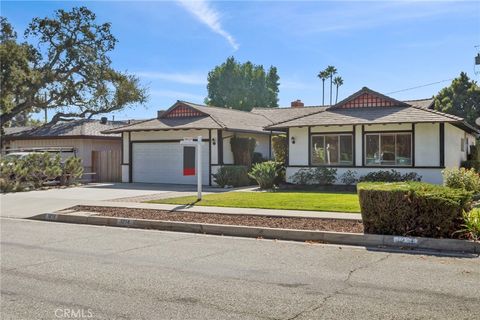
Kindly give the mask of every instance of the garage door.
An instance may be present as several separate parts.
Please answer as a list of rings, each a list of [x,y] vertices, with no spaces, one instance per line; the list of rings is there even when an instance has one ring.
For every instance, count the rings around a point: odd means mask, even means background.
[[[185,170],[184,161],[184,147],[179,142],[171,143],[132,143],[132,182],[159,183],[186,184],[197,184],[196,175],[183,175],[186,174],[192,174],[191,170]],[[203,172],[202,179],[203,184],[208,185],[209,162],[208,153],[208,144],[202,150],[202,170]]]

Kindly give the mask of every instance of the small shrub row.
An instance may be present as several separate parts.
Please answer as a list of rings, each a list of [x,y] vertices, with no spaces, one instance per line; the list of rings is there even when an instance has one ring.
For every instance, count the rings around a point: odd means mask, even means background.
[[[410,172],[402,174],[398,171],[393,169],[389,170],[382,170],[370,172],[367,174],[359,178],[359,182],[396,182],[417,181],[421,181],[422,177],[415,172]]]
[[[468,212],[471,204],[472,192],[419,182],[375,183],[359,183],[357,187],[365,232],[379,234],[447,238],[451,237],[460,229],[463,222],[463,212]]]
[[[335,183],[337,179],[336,174],[337,176],[337,169],[333,168],[322,167],[318,167],[313,169],[311,168],[303,168],[297,171],[292,177],[292,181],[294,184],[307,185],[317,184],[320,185],[331,185]]]

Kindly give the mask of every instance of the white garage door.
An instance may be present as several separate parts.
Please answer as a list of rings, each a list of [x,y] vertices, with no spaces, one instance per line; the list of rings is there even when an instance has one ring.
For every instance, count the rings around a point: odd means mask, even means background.
[[[196,176],[184,176],[184,166],[183,147],[179,142],[169,143],[133,143],[132,144],[132,182],[159,183],[186,184],[196,184],[197,180]],[[203,184],[208,185],[209,166],[208,145],[204,145],[202,149],[202,172],[203,170],[202,180]]]

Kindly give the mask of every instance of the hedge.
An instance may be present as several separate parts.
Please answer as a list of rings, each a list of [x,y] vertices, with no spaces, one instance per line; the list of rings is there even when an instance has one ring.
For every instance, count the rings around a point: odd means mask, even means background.
[[[212,174],[215,183],[221,187],[230,186],[236,187],[247,186],[252,184],[248,175],[248,170],[246,166],[234,165],[229,166],[223,166],[218,169],[217,173]]]
[[[461,227],[463,220],[463,212],[470,209],[472,193],[464,190],[417,182],[375,183],[366,182],[357,184],[362,217],[365,233],[442,238],[450,238]]]

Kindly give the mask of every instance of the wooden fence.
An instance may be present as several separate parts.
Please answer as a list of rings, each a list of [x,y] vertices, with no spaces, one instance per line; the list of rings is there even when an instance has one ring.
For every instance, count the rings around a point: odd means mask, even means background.
[[[92,178],[97,182],[121,182],[121,152],[117,150],[107,150],[105,151],[92,151],[92,170],[94,174]]]

